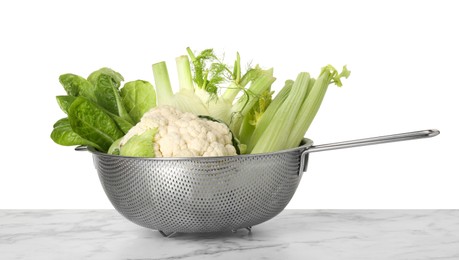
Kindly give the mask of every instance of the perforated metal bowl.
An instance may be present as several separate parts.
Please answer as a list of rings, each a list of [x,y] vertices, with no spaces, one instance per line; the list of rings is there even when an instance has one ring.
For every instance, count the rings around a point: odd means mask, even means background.
[[[373,144],[413,139],[438,135],[438,130],[427,130],[415,132],[316,146],[306,138],[298,148],[271,153],[263,154],[217,157],[169,158],[144,158],[109,155],[99,152],[92,148],[87,148],[93,155],[94,163],[106,194],[117,211],[132,222],[144,227],[165,232],[209,232],[235,230],[241,228],[248,228],[268,220],[280,213],[290,201],[300,181],[302,174],[306,169],[309,153],[313,152]]]

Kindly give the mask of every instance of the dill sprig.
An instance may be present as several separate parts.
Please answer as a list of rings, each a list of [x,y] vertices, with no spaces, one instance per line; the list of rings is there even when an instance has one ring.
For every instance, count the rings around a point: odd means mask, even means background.
[[[220,59],[215,55],[213,49],[206,49],[202,51],[197,55],[192,52],[190,48],[187,48],[188,55],[190,56],[192,63],[193,76],[193,80],[199,88],[204,90],[209,93],[211,97],[216,97],[218,93],[219,88],[221,88],[223,84],[228,82],[229,80],[233,78],[233,73],[228,66]]]

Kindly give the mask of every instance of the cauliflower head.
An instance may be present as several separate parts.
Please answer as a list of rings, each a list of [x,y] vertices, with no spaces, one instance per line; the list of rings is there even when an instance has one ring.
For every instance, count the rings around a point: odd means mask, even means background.
[[[227,125],[223,123],[202,118],[188,112],[183,112],[171,106],[162,105],[154,108],[145,113],[139,122],[127,132],[125,136],[113,144],[110,153],[117,149],[120,155],[150,157],[186,157],[209,156],[224,156],[237,155],[236,149],[233,145],[232,138],[232,134]]]

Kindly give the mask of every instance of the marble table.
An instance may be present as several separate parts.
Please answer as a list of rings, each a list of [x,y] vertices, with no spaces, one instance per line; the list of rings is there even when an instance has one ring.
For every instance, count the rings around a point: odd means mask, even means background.
[[[386,259],[420,260],[424,259],[459,260],[459,210],[286,210],[271,220],[253,227],[252,231],[241,229],[236,232],[197,234],[176,234],[169,238],[163,237],[159,232],[143,228],[129,222],[113,210],[0,210],[0,259],[10,260],[21,259],[47,260],[58,259],[70,260],[75,259],[125,259],[138,260],[171,259],[295,259],[373,260]]]

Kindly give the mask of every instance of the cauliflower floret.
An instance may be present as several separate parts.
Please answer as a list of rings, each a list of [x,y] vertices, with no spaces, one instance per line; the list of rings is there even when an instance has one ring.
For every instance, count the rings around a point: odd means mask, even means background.
[[[145,113],[138,124],[131,128],[125,136],[121,140],[120,145],[121,149],[128,140],[134,136],[139,135],[150,129],[157,129],[152,146],[156,157],[185,157],[208,156],[227,156],[236,155],[236,149],[232,143],[232,135],[228,127],[223,123],[203,119],[189,112],[183,112],[171,106],[158,106]]]

